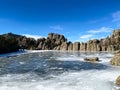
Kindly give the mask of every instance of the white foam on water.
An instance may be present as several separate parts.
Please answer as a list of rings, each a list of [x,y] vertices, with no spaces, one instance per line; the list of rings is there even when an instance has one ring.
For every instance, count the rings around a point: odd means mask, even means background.
[[[35,80],[30,78],[32,76],[28,74],[18,75],[9,75],[1,77],[0,80],[4,81],[1,83],[0,84],[0,90],[118,90],[120,89],[115,89],[114,83],[117,76],[120,75],[120,71],[118,70],[100,70],[102,71],[94,70],[85,70],[87,71],[73,72],[67,72],[60,75],[54,77],[54,78],[46,80],[39,80],[35,79]],[[28,83],[28,81],[20,81],[18,80],[23,80],[27,78],[28,80],[29,78],[31,79]],[[38,78],[40,77],[36,77],[34,78]],[[116,88],[118,88],[117,86]]]
[[[71,53],[73,54],[64,55],[60,57],[57,57],[57,60],[64,61],[84,61],[84,60],[85,57],[89,58],[94,57],[98,57],[100,61],[100,62],[97,63],[108,63],[114,55],[113,53],[97,53],[87,54],[81,53],[80,55],[76,55],[76,53]]]
[[[54,78],[46,79],[45,79],[41,77],[35,73],[31,72],[33,73],[15,74],[5,74],[1,76],[0,77],[0,90],[120,90],[120,88],[115,85],[115,81],[116,79],[120,74],[120,68],[118,67],[114,67],[109,64],[110,59],[113,57],[113,54],[107,53],[99,53],[101,54],[95,53],[97,54],[88,54],[87,57],[91,57],[96,56],[102,61],[98,62],[100,63],[111,67],[103,70],[98,70],[94,69],[90,70],[70,71],[68,71],[58,75],[53,75],[52,77]],[[86,57],[86,54],[83,54],[77,55],[73,53],[69,54],[63,54],[62,56],[58,57],[57,56],[57,60],[66,61],[71,61],[75,60],[79,61],[83,61],[83,58]],[[21,64],[23,64],[22,61]],[[32,52],[34,52],[33,50]]]
[[[35,53],[44,52],[48,52],[52,51],[53,52],[54,51],[55,53],[55,50],[25,50],[23,51],[19,51],[10,53],[0,54],[0,57],[10,57],[19,56],[23,54]]]
[[[14,52],[10,53],[0,54],[0,57],[8,57],[17,56],[27,53],[26,51],[17,51],[19,52]]]
[[[57,50],[24,50],[28,53],[32,53],[43,52],[52,52],[50,51],[54,52]]]

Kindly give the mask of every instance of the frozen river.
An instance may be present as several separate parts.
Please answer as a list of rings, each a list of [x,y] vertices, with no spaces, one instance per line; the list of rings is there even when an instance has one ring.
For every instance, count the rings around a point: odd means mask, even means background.
[[[120,67],[117,67],[110,65],[109,60],[114,56],[113,53],[103,52],[75,52],[45,51],[27,51],[22,53],[18,53],[6,54],[0,55],[0,90],[120,90],[115,84],[116,77],[117,78],[120,74]],[[86,57],[99,57],[100,61],[97,63],[84,62],[82,59]]]

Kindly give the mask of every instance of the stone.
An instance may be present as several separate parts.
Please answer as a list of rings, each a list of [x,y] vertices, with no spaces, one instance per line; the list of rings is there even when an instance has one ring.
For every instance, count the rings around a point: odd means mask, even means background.
[[[110,64],[117,66],[120,66],[120,51],[118,51],[115,55],[110,61]]]
[[[95,62],[97,61],[98,63],[99,59],[98,57],[91,57],[89,58],[84,58],[84,61]]]
[[[120,76],[118,76],[115,83],[116,85],[120,86]]]
[[[48,37],[44,38],[40,38],[36,40],[32,38],[30,38],[23,36],[17,35],[10,33],[2,35],[0,35],[7,39],[9,39],[11,36],[13,40],[14,38],[16,42],[17,40],[16,47],[22,45],[24,49],[41,50],[61,50],[76,51],[80,51],[78,50],[83,51],[113,51],[120,50],[120,29],[116,29],[118,30],[114,30],[112,34],[109,36],[103,39],[98,40],[98,39],[89,40],[89,41],[81,43],[80,42],[76,42],[72,43],[73,42],[68,42],[66,38],[62,35],[54,33],[50,33],[49,32]],[[119,60],[119,56],[115,55],[117,56],[112,58],[114,59],[111,60],[111,64],[115,65],[119,65],[120,61]],[[2,39],[0,40],[1,42],[2,40]],[[20,49],[20,48],[21,47],[17,48]],[[2,48],[1,51],[2,53]]]

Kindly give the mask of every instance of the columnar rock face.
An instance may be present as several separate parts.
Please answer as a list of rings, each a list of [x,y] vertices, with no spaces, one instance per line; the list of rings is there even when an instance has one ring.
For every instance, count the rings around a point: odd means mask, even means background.
[[[111,36],[108,37],[104,39],[99,40],[95,39],[94,40],[90,40],[84,43],[77,42],[71,43],[67,42],[67,39],[62,35],[57,34],[53,33],[51,33],[49,34],[47,39],[43,40],[45,39],[40,40],[39,42],[38,49],[42,49],[45,50],[43,49],[53,50],[51,49],[58,50],[65,50],[72,51],[70,50],[77,51],[112,51],[119,50],[120,48],[120,30],[114,30]],[[24,39],[23,41],[25,41]]]
[[[89,41],[85,43],[81,43],[80,46],[80,51],[113,51],[120,50],[120,29],[118,30],[114,30],[111,36],[108,37],[104,39],[99,40],[95,39],[93,40],[89,40]]]
[[[64,50],[62,51],[68,50],[68,43],[67,42],[63,42],[60,48],[60,50]]]
[[[70,41],[68,47],[68,51],[72,51],[73,49],[73,45]]]
[[[38,39],[37,43],[38,42],[39,43],[37,47],[37,49],[44,50],[68,50],[68,46],[67,39],[62,35],[53,33],[49,33],[47,38],[46,39],[44,38]]]
[[[40,50],[61,50],[76,51],[113,51],[120,50],[120,29],[118,30],[114,30],[112,34],[108,37],[100,40],[94,39],[95,40],[90,40],[86,42],[82,43],[78,42],[74,42],[74,43],[67,41],[67,39],[62,35],[53,33],[49,33],[47,38],[41,38],[37,40],[36,40],[32,38],[28,38],[24,36],[16,35],[10,33],[8,34],[3,35],[1,36],[7,39],[12,38],[12,39],[14,38],[17,43],[16,45],[18,50],[18,46],[21,46],[25,48],[25,49]],[[2,39],[1,40],[3,43]]]
[[[87,43],[80,43],[80,51],[86,51],[87,49]]]
[[[76,51],[80,50],[80,42],[77,42],[73,43],[73,50]]]

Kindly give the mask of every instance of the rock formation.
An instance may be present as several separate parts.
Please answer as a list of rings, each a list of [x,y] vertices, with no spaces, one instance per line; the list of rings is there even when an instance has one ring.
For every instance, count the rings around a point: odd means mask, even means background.
[[[73,50],[73,46],[72,42],[68,42],[68,51],[72,51]]]
[[[109,37],[99,40],[95,39],[93,40],[89,40],[89,41],[84,43],[80,43],[80,51],[115,51],[120,49],[120,29],[116,30],[114,30],[112,34],[112,35],[109,36]]]
[[[11,33],[7,33],[9,34],[0,35],[0,55],[2,53],[6,53],[18,51],[19,48],[18,43],[16,39],[16,37],[20,37]]]
[[[108,37],[104,39],[99,40],[95,39],[94,40],[90,40],[84,43],[76,42],[73,43],[68,41],[67,40],[63,35],[53,33],[49,33],[47,38],[45,39],[46,38],[36,41],[40,43],[39,44],[37,48],[38,49],[46,50],[44,49],[51,50],[61,50],[76,51],[115,51],[120,49],[120,30],[114,30],[112,34],[113,35],[111,35]]]
[[[97,57],[93,57],[89,58],[84,58],[84,61],[94,62],[98,62],[99,60],[99,58]]]
[[[95,40],[90,40],[86,42],[82,43],[78,42],[71,43],[73,42],[67,41],[67,39],[62,35],[53,33],[49,33],[47,38],[40,38],[37,40],[36,40],[33,38],[28,38],[24,36],[18,35],[17,35],[10,33],[2,35],[0,35],[6,39],[10,39],[8,38],[16,39],[14,40],[18,42],[17,43],[16,47],[21,46],[26,49],[37,50],[60,50],[67,51],[65,50],[72,51],[113,51],[120,50],[120,29],[117,30],[114,30],[112,34],[108,37],[100,40],[94,39]],[[0,42],[2,40],[1,38]],[[2,47],[1,45],[0,49]],[[22,47],[18,47],[20,48]]]
[[[36,41],[37,42],[33,42],[34,44],[33,45],[35,49],[40,50],[68,50],[68,47],[69,43],[68,43],[66,38],[62,35],[53,33],[49,33],[47,38],[41,38]],[[24,42],[24,38],[21,42],[23,43]],[[22,44],[22,45],[26,46],[23,44]]]
[[[120,76],[118,77],[117,78],[115,84],[119,86],[120,86]]]
[[[111,64],[116,66],[120,66],[120,52],[119,50],[111,60],[110,62]]]
[[[77,51],[80,50],[80,42],[77,42],[73,43],[73,51]]]

